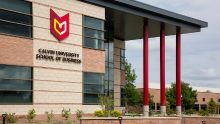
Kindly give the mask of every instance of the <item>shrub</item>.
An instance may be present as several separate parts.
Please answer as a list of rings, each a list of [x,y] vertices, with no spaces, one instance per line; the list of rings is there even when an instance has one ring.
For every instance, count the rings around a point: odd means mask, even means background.
[[[198,114],[201,116],[208,116],[209,114],[208,110],[200,110]]]
[[[122,112],[121,112],[117,110],[113,110],[112,112],[111,110],[111,117],[118,117],[122,116]]]
[[[98,117],[104,117],[105,114],[103,110],[96,110],[94,113],[95,116]]]
[[[62,113],[62,117],[64,117],[66,121],[67,120],[68,120],[71,114],[71,110],[69,109],[70,110],[65,110],[63,107]]]
[[[76,116],[78,120],[83,116],[84,112],[81,110],[76,110]]]
[[[186,110],[185,113],[185,114],[189,115],[190,114],[195,114],[195,110],[193,109],[188,109],[190,110]]]
[[[46,114],[48,123],[50,123],[52,120],[54,115],[52,109],[51,112],[46,111],[45,114]]]
[[[216,112],[217,107],[217,103],[212,99],[208,102],[208,112],[211,114],[215,114]]]
[[[8,123],[16,123],[17,119],[15,116],[15,113],[8,113],[7,115],[7,119]]]
[[[36,116],[36,112],[33,108],[32,110],[29,110],[27,116],[28,122],[32,123],[34,119]]]

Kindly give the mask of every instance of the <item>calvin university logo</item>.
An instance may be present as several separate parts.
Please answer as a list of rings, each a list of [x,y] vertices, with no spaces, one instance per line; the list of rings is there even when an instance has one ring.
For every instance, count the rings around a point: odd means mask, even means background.
[[[61,17],[59,17],[51,8],[50,10],[50,30],[53,35],[60,41],[63,40],[69,36],[69,13]]]

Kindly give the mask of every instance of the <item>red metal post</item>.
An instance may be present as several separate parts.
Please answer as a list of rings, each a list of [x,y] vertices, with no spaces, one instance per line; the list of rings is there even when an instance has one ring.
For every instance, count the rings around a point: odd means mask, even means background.
[[[176,102],[177,114],[180,115],[181,113],[181,29],[180,27],[176,27]]]
[[[148,43],[148,30],[149,32],[148,27],[148,21],[146,18],[144,21],[144,29],[143,27],[144,32],[143,37],[144,35],[143,47],[144,45],[143,58],[143,67],[144,67],[143,71],[144,69],[143,73],[144,85],[144,89],[143,87],[144,91],[143,91],[144,93],[144,115],[147,116],[149,115],[149,110],[148,95],[148,85],[149,79],[148,75],[149,77],[148,70],[149,70],[148,65],[148,46],[149,48]]]
[[[160,87],[161,103],[161,114],[164,115],[166,114],[166,105],[165,90],[165,24],[163,23],[161,23],[160,32]]]
[[[149,79],[148,74],[149,76],[148,72],[149,68],[148,70],[148,46],[149,48],[148,43],[148,21],[146,18],[144,21],[144,40],[143,44],[144,48],[143,58],[144,62],[143,61],[144,71],[143,75],[144,81],[144,89],[143,87],[144,91],[144,115],[147,116],[148,116],[149,112],[149,108],[148,97],[148,85]]]

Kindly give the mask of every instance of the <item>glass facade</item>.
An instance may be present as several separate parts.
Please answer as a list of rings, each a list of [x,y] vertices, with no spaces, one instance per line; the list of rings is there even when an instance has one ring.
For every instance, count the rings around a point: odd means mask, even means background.
[[[125,49],[120,49],[120,68],[121,70],[125,70]]]
[[[98,104],[98,95],[104,94],[104,74],[98,73],[84,72],[83,77],[84,82],[83,91],[83,96],[84,94],[83,99],[84,97],[83,103],[86,104]]]
[[[19,0],[0,0],[0,33],[13,35],[27,37],[32,38],[32,5],[30,2]]]
[[[102,20],[86,16],[84,16],[83,25],[84,26],[83,30],[84,34],[83,32],[84,37],[83,42],[83,46],[86,47],[96,49],[104,50],[104,40],[105,42],[104,35],[104,20]]]
[[[105,76],[105,93],[106,95],[110,95],[115,96],[113,95],[114,93],[114,45],[113,32],[110,31],[112,30],[107,30],[106,34],[105,35],[106,39],[105,44],[105,69],[106,67]]]
[[[30,67],[25,67],[9,65],[0,65],[0,104],[19,104],[19,103],[23,104],[28,103],[32,103],[32,68]]]

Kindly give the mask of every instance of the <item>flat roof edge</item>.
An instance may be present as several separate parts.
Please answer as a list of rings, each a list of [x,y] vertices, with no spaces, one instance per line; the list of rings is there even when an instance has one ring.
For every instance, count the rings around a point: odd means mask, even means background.
[[[144,3],[134,0],[126,0],[126,3],[125,0],[115,0],[113,1],[117,2],[127,5],[140,9],[142,9],[144,11],[150,11],[157,14],[164,16],[170,17],[176,19],[182,20],[187,22],[196,24],[203,28],[208,27],[208,22],[207,22],[197,19],[191,17],[176,13],[160,8]]]
[[[120,6],[128,7],[130,10],[131,8],[135,11],[138,11],[144,13],[150,13],[159,16],[169,19],[176,20],[174,21],[183,23],[187,24],[190,24],[195,26],[199,28],[203,28],[208,27],[208,22],[207,22],[193,18],[183,15],[176,13],[163,9],[150,5],[140,2],[132,0],[81,0],[92,4],[93,4],[101,6],[108,7],[108,9],[110,5],[106,5],[103,3],[111,3]],[[145,17],[140,14],[139,16]]]

